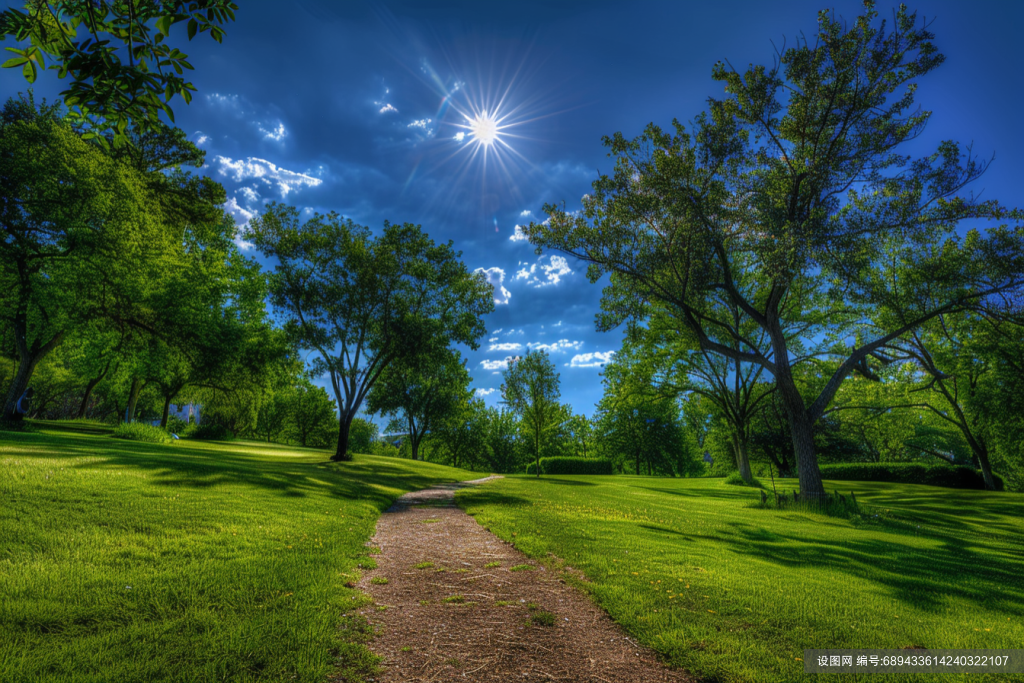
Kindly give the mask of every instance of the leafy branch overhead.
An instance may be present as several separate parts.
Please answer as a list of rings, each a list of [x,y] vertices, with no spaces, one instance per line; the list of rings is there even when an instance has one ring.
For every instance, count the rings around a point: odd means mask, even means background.
[[[652,124],[635,140],[618,134],[604,140],[616,162],[613,174],[599,176],[579,213],[548,205],[549,220],[523,228],[531,243],[586,261],[592,282],[610,274],[598,325],[606,330],[630,319],[644,319],[651,301],[659,304],[678,331],[705,352],[762,368],[772,376],[790,426],[803,494],[812,497],[824,495],[811,432],[845,379],[855,372],[871,375],[869,360],[879,360],[886,347],[940,316],[985,306],[987,301],[1024,292],[1024,233],[1021,213],[963,191],[986,170],[970,149],[946,140],[924,158],[912,159],[904,149],[925,127],[931,114],[913,106],[918,79],[943,63],[927,25],[901,5],[890,22],[880,21],[873,2],[865,2],[865,13],[849,24],[828,11],[820,12],[816,40],[803,39],[781,53],[773,67],[754,65],[742,72],[720,61],[712,71],[726,92],[686,126],[676,120],[670,132]],[[793,346],[794,335],[806,339],[830,337],[836,366],[810,401],[801,396],[793,372],[803,354]],[[989,223],[984,234],[974,226]]]
[[[223,25],[234,20],[237,5],[229,0],[61,0],[52,2],[26,0],[23,10],[11,8],[0,14],[0,39],[11,38],[25,46],[5,48],[14,55],[1,65],[5,68],[20,68],[26,81],[34,83],[42,70],[56,70],[59,79],[71,78],[70,84],[60,94],[74,119],[88,129],[82,137],[108,144],[102,133],[112,131],[114,145],[128,143],[127,131],[132,123],[144,130],[159,123],[161,113],[174,122],[171,100],[178,95],[188,104],[197,88],[184,77],[185,71],[194,69],[187,57],[171,40],[173,25],[182,24],[190,42],[198,33],[207,33],[220,44],[225,36]]]

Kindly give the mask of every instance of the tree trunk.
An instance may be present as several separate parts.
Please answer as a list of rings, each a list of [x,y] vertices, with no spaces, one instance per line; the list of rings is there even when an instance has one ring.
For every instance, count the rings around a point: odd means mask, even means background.
[[[800,495],[803,500],[824,500],[825,493],[816,456],[813,438],[812,424],[802,398],[791,374],[791,369],[786,362],[788,351],[784,343],[775,345],[776,371],[776,386],[781,396],[790,427],[800,488]]]
[[[160,426],[166,430],[169,416],[169,409],[173,396],[165,396]]]
[[[348,451],[350,429],[352,417],[348,415],[341,415],[339,419],[339,428],[338,441],[336,451],[331,460],[337,462],[346,462],[352,459]]]
[[[58,332],[47,342],[41,346],[29,347],[27,340],[27,325],[24,315],[17,315],[13,323],[16,350],[19,360],[17,370],[13,378],[6,397],[3,408],[2,419],[10,421],[22,419],[16,410],[17,403],[27,389],[33,373],[39,362],[62,342],[65,335],[65,331]]]
[[[96,378],[90,379],[86,386],[82,400],[80,404],[76,419],[83,419],[86,417],[88,405],[92,393],[95,388],[102,379],[102,376]]]
[[[745,441],[737,434],[733,434],[732,440],[736,462],[740,475],[745,483],[752,484],[753,480]]]
[[[30,355],[20,357],[19,362],[5,401],[3,412],[3,419],[9,421],[20,421],[24,416],[17,412],[17,403],[25,392],[35,368],[39,360]]]
[[[125,417],[126,422],[131,422],[134,420],[139,397],[144,386],[144,381],[139,378],[133,378],[132,381],[129,396],[128,404],[126,408]]]
[[[982,446],[977,453],[977,459],[980,464],[984,482],[986,489],[994,491],[997,490],[986,447]]]

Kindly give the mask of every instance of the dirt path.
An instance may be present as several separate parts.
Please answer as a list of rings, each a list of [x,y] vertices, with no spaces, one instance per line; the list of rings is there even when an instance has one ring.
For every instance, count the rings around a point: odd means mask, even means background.
[[[381,548],[377,569],[367,573],[358,584],[376,600],[364,613],[380,632],[369,647],[384,658],[384,674],[376,679],[384,682],[503,681],[558,681],[620,683],[688,682],[684,675],[665,669],[650,652],[636,645],[584,595],[483,528],[453,503],[453,493],[459,484],[405,494],[380,518],[372,544]],[[509,571],[524,564],[534,568]]]

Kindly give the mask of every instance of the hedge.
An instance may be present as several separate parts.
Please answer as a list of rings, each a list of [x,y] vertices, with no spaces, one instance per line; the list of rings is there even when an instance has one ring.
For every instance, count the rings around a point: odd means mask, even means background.
[[[113,431],[111,436],[115,438],[152,443],[168,443],[173,442],[173,437],[166,431],[159,427],[137,422],[129,423],[121,422]]]
[[[604,459],[569,457],[549,457],[540,459],[541,473],[546,474],[603,475],[613,475],[613,466],[610,460]],[[527,468],[527,474],[536,474],[536,463],[530,463]]]
[[[921,463],[844,463],[823,465],[820,467],[822,479],[844,481],[877,481],[899,483],[919,484],[962,489],[985,489],[982,472],[966,466],[928,465]],[[1000,476],[993,474],[997,490],[1003,490],[1005,486]]]

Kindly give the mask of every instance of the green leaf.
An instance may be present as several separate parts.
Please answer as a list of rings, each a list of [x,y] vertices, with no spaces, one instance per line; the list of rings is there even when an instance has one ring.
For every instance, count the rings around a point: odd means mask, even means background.
[[[155,23],[156,28],[162,36],[169,36],[169,30],[173,20],[172,15],[165,15],[157,20]]]
[[[23,65],[29,61],[27,58],[21,57],[16,57],[10,59],[3,63],[0,67],[5,68],[11,68]]]
[[[27,81],[30,84],[35,82],[37,75],[37,67],[35,63],[31,61],[27,61],[23,67],[23,75]]]
[[[190,41],[193,39],[197,32],[198,28],[198,22],[194,18],[189,20],[187,29],[188,31],[188,37]]]

